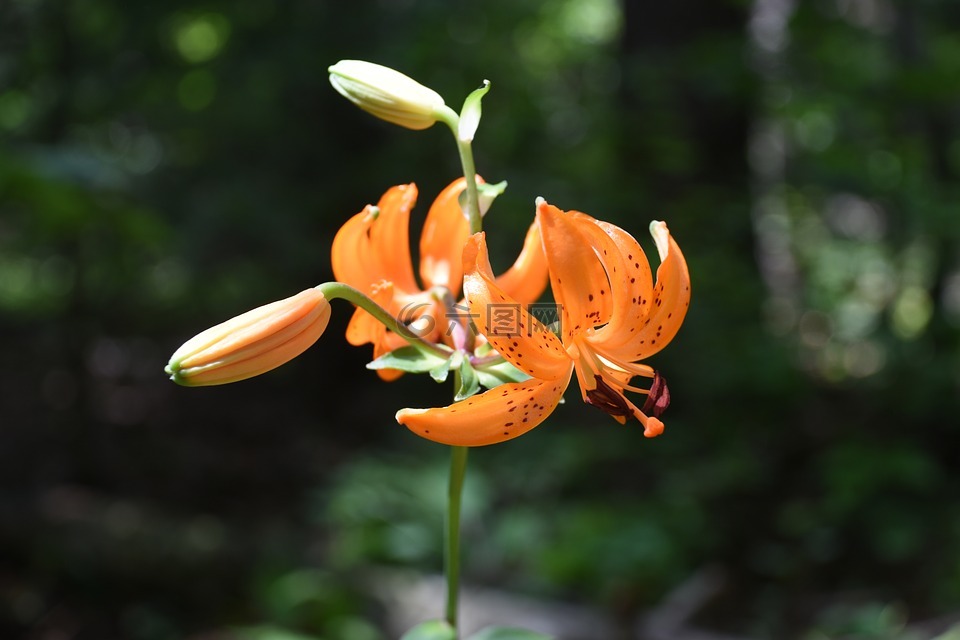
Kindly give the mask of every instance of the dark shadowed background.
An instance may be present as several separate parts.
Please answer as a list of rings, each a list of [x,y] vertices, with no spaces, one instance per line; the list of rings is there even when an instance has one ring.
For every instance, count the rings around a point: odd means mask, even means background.
[[[467,486],[465,581],[600,618],[617,638],[657,638],[649,613],[680,616],[677,624],[742,638],[930,638],[960,612],[960,4],[933,0],[693,0],[685,2],[586,0],[209,1],[9,0],[0,4],[0,637],[42,640],[219,638],[365,640],[396,637],[384,585],[439,573],[447,451],[398,427],[392,416],[401,407],[446,403],[452,390],[419,376],[384,385],[365,367],[371,350],[347,347],[342,335],[352,309],[339,302],[322,341],[295,362],[260,378],[217,389],[176,388],[161,372],[171,352],[194,333],[246,310],[332,278],[328,251],[337,228],[393,184],[416,181],[422,197],[410,233],[415,241],[429,200],[460,171],[451,137],[442,127],[415,133],[376,121],[335,94],[325,68],[344,57],[391,65],[439,91],[454,107],[485,78],[492,80],[474,150],[481,175],[511,184],[486,219],[496,267],[504,269],[519,248],[537,196],[621,224],[653,252],[646,230],[650,219],[666,219],[691,265],[694,302],[679,338],[650,362],[668,378],[673,397],[663,436],[652,441],[579,402],[576,390],[544,426],[509,444],[473,451]]]

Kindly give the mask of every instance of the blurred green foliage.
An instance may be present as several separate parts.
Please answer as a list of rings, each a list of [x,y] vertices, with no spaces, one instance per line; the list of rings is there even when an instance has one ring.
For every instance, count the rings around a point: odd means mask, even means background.
[[[327,85],[326,67],[341,58],[360,58],[394,66],[440,92],[454,106],[485,77],[492,81],[475,147],[478,169],[489,180],[511,183],[486,220],[497,268],[516,253],[538,197],[610,220],[643,237],[649,219],[667,219],[691,266],[695,299],[680,337],[652,363],[669,379],[673,396],[665,436],[651,441],[572,400],[529,436],[472,454],[464,518],[466,581],[601,610],[625,628],[704,568],[722,575],[722,585],[692,623],[755,638],[914,638],[916,621],[959,610],[960,590],[959,422],[960,385],[960,10],[955,3],[899,0],[724,1],[500,0],[478,3],[420,0],[165,2],[9,0],[0,9],[0,636],[15,638],[322,638],[387,638],[385,611],[364,580],[384,566],[438,572],[447,452],[395,426],[396,408],[446,403],[451,390],[411,375],[386,386],[363,367],[370,354],[340,339],[351,310],[339,306],[322,342],[298,360],[262,378],[218,389],[178,389],[162,377],[166,358],[185,338],[234,314],[330,278],[329,247],[338,226],[394,183],[417,181],[423,197],[411,226],[417,230],[431,198],[459,172],[446,131],[408,132],[379,123],[348,105]]]

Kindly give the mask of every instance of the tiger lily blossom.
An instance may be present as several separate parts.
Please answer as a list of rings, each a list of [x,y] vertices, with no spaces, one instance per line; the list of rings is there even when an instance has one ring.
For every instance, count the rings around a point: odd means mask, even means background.
[[[471,313],[480,331],[505,360],[532,377],[527,381],[502,385],[443,408],[400,410],[396,420],[422,437],[449,445],[479,446],[497,443],[519,436],[540,424],[556,408],[575,371],[584,401],[604,411],[622,424],[633,417],[643,424],[645,437],[658,436],[665,427],[658,417],[669,403],[669,393],[662,377],[649,366],[638,362],[660,351],[678,332],[690,302],[690,279],[685,259],[664,222],[655,221],[649,226],[661,260],[655,284],[649,264],[638,242],[623,229],[576,211],[564,212],[540,199],[536,210],[553,293],[560,310],[560,335],[554,334],[497,284],[491,273],[484,234],[474,234],[463,250],[464,287]],[[489,325],[486,309],[491,305],[515,305],[519,314],[517,326],[503,332]],[[647,395],[642,409],[625,396],[626,391]],[[652,379],[649,390],[629,384],[636,377]]]
[[[383,195],[376,206],[369,205],[345,223],[334,238],[331,259],[336,279],[368,295],[421,339],[435,344],[448,343],[456,348],[463,346],[452,344],[464,331],[452,331],[448,307],[459,298],[463,276],[462,250],[470,235],[468,222],[461,209],[459,198],[466,186],[465,178],[459,178],[447,186],[433,202],[426,216],[419,243],[421,287],[414,275],[409,242],[409,216],[419,194],[415,184],[393,186]],[[537,225],[533,224],[528,230],[522,250],[513,266],[496,280],[500,286],[516,299],[527,302],[535,301],[547,286],[547,266]],[[373,343],[375,359],[406,344],[406,339],[388,329],[364,310],[358,307],[347,328],[346,339],[354,346]],[[385,380],[393,380],[403,373],[393,369],[378,369],[377,373]]]

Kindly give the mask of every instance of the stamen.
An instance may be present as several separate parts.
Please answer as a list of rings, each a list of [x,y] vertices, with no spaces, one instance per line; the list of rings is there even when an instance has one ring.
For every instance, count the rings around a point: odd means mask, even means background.
[[[636,375],[644,375],[650,378],[655,373],[653,369],[645,365],[637,365],[636,368],[644,367],[653,373],[648,374],[646,371],[639,373],[625,369],[592,349],[590,344],[586,348],[578,350],[578,354],[585,354],[589,359],[581,356],[580,360],[585,366],[590,365],[589,370],[595,374],[602,376],[603,380],[615,388],[642,394],[647,394],[648,390],[628,385],[629,380]],[[629,374],[625,382],[611,373],[611,369],[620,373]]]
[[[579,336],[569,348],[567,353],[579,361],[576,370],[585,403],[596,406],[624,424],[628,416],[635,416],[645,426],[645,436],[650,429],[646,426],[649,419],[631,402],[623,394],[623,390],[646,395],[651,392],[628,384],[623,380],[616,377],[615,372],[626,374],[631,378],[637,374],[657,378],[657,372],[646,365],[635,365],[630,368],[636,371],[625,369],[592,349],[592,345],[580,344]],[[594,375],[595,389],[588,389],[586,384],[587,372]],[[663,426],[657,419],[656,424],[660,424],[659,431],[653,426],[654,435],[658,435]],[[667,405],[654,412],[657,417]],[[666,389],[661,377],[661,387]],[[667,391],[666,402],[669,403],[669,395]],[[644,409],[648,408],[646,403]]]
[[[650,391],[627,384],[614,376],[608,371],[604,369],[600,369],[599,373],[602,378],[612,386],[623,390],[646,395]]]
[[[604,349],[590,342],[589,348],[604,365],[609,368],[618,369],[640,376],[648,378],[653,378],[655,374],[653,368],[648,365],[638,363],[626,362],[610,356]]]
[[[650,438],[658,436],[664,431],[664,424],[656,417],[648,416],[616,390],[605,383],[600,375],[595,375],[596,388],[586,392],[586,401],[590,404],[609,414],[624,425],[628,417],[635,417],[644,428],[644,436]]]
[[[625,399],[623,395],[604,381],[601,375],[595,375],[596,388],[586,392],[587,402],[608,414],[615,417],[624,417],[634,415],[634,412],[629,402]]]
[[[666,410],[670,403],[670,393],[664,378],[658,372],[654,371],[654,379],[647,397],[642,409],[645,412],[650,412],[653,416],[658,417]]]

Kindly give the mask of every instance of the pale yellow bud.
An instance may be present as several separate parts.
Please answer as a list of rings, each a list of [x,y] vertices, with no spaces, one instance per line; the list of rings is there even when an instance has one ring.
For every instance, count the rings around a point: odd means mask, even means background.
[[[414,130],[426,129],[433,125],[447,109],[443,99],[439,94],[396,70],[377,64],[356,60],[342,60],[329,68],[331,85],[342,95],[362,109],[383,120]]]
[[[294,296],[256,308],[200,333],[180,347],[173,355],[165,370],[176,383],[187,386],[204,386],[230,383],[262,374],[284,364],[310,347],[324,331],[330,318],[330,305],[324,294],[317,289],[308,289]]]

